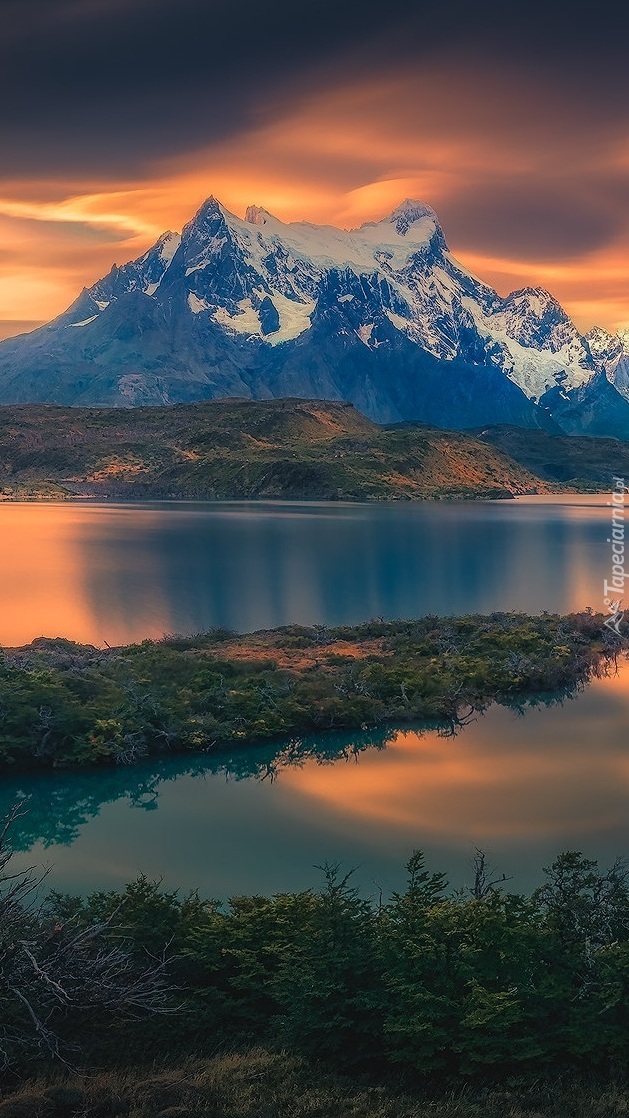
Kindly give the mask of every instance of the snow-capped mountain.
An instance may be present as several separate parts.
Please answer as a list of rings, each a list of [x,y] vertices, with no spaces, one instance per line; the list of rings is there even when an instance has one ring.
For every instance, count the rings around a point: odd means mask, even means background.
[[[556,300],[543,289],[525,288],[503,298],[464,269],[450,253],[435,211],[421,202],[406,200],[387,218],[349,231],[303,223],[284,224],[260,207],[250,207],[241,220],[210,197],[180,235],[169,231],[140,259],[117,268],[81,294],[68,311],[44,328],[0,344],[0,401],[132,405],[234,396],[268,398],[288,395],[348,400],[378,421],[418,420],[456,428],[495,423],[556,426],[578,391],[581,409],[600,390],[604,343],[598,336],[584,339]],[[629,433],[629,403],[605,381],[611,391],[611,433]]]
[[[607,378],[624,397],[629,401],[629,329],[622,329],[614,334],[600,328],[595,328],[584,335],[592,356],[605,373]]]

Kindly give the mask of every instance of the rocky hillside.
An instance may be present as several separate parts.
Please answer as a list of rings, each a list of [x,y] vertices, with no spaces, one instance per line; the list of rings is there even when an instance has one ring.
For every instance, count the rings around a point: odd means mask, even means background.
[[[348,404],[288,399],[260,402],[233,400],[158,408],[102,409],[21,406],[0,408],[0,491],[5,498],[88,496],[123,499],[168,498],[250,499],[263,498],[373,500],[505,496],[568,488],[607,488],[609,477],[624,464],[629,475],[629,447],[614,440],[571,439],[508,428],[486,429],[476,436],[414,424],[380,427]]]

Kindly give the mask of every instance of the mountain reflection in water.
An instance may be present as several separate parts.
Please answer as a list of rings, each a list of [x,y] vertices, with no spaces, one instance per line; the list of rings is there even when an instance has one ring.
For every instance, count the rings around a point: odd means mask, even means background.
[[[103,647],[171,633],[193,633],[219,625],[242,632],[294,623],[337,625],[384,615],[385,619],[506,610],[567,612],[601,604],[603,578],[609,573],[609,513],[604,496],[567,496],[558,501],[539,498],[499,502],[457,502],[414,504],[273,503],[109,505],[90,503],[0,505],[0,645],[19,645],[39,636],[62,636]]]

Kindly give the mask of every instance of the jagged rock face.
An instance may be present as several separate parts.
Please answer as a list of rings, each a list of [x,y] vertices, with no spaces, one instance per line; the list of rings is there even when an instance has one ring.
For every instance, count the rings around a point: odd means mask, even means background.
[[[614,334],[600,327],[596,327],[585,334],[584,338],[594,359],[604,367],[615,361],[623,353],[623,341],[619,334]]]
[[[604,371],[600,369],[590,382],[567,393],[559,389],[551,390],[540,402],[540,406],[546,407],[561,430],[567,434],[586,434],[594,436],[610,436],[624,440],[629,440],[629,401],[622,396],[606,377]]]
[[[624,352],[612,370],[608,371],[607,376],[609,380],[620,394],[629,401],[629,352]]]
[[[575,327],[564,310],[551,294],[543,289],[527,287],[513,292],[504,299],[501,306],[492,314],[492,321],[496,324],[500,323],[505,333],[520,345],[533,348],[544,349],[557,353],[566,346],[575,346],[575,359],[580,360],[586,356],[584,344]]]
[[[425,204],[407,199],[385,220],[347,231],[301,223],[286,225],[259,207],[249,207],[244,221],[231,214],[211,196],[180,235],[168,232],[141,258],[113,271],[82,294],[66,313],[45,328],[0,344],[0,403],[33,401],[124,405],[173,402],[233,395],[264,398],[286,395],[347,399],[378,421],[420,419],[447,427],[463,427],[486,423],[547,424],[556,404],[595,381],[601,363],[594,344],[583,340],[560,305],[543,289],[524,288],[504,299],[461,267],[450,253],[435,212]]]
[[[605,373],[607,378],[624,398],[629,400],[629,329],[622,329],[613,334],[600,328],[594,328],[585,335],[585,339],[596,363]]]

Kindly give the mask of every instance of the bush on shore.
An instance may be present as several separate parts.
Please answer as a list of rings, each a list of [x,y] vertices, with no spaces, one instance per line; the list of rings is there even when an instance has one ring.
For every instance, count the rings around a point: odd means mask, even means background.
[[[563,1076],[620,1079],[629,1076],[629,874],[622,862],[606,870],[577,852],[562,853],[546,870],[544,884],[529,897],[505,891],[478,854],[471,888],[453,893],[442,873],[429,870],[420,851],[409,860],[406,890],[387,899],[368,899],[335,866],[325,866],[321,890],[234,898],[227,905],[166,891],[141,877],[122,892],[97,892],[86,898],[53,893],[37,902],[37,880],[29,871],[13,873],[7,835],[0,863],[0,1053],[6,1073],[24,1074],[55,1060],[108,1068],[166,1062],[265,1045],[352,1075],[376,1074],[411,1084],[486,1084]]]

